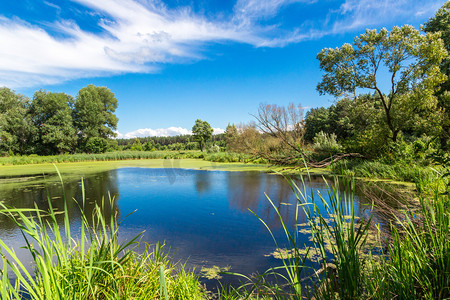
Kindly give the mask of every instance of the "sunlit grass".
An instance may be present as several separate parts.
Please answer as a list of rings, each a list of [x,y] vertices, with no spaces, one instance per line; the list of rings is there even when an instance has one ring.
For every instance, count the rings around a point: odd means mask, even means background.
[[[249,277],[236,273],[247,282],[237,288],[225,287],[220,290],[221,299],[450,299],[450,204],[449,195],[441,192],[436,187],[433,196],[422,196],[420,203],[420,211],[406,211],[402,216],[392,220],[388,239],[381,239],[371,219],[363,220],[355,216],[354,187],[354,179],[344,179],[345,192],[340,192],[332,186],[328,186],[328,200],[319,193],[307,190],[304,182],[299,186],[289,178],[297,202],[296,217],[301,212],[305,212],[309,222],[301,227],[288,227],[274,203],[268,198],[279,218],[289,244],[289,250],[278,246],[281,241],[274,239],[276,249],[274,253],[282,259],[282,265],[272,268],[260,276]],[[298,235],[305,232],[310,235],[310,243],[303,245],[299,243]],[[257,216],[271,234],[271,229],[262,219]],[[340,185],[336,181],[334,186]]]
[[[37,299],[203,299],[204,293],[196,276],[186,270],[183,265],[177,265],[169,258],[162,245],[157,244],[153,247],[147,244],[140,244],[138,235],[124,242],[119,241],[119,228],[114,209],[114,200],[110,198],[103,201],[104,206],[95,205],[92,217],[85,216],[81,207],[81,230],[75,234],[70,229],[67,202],[64,211],[64,223],[60,225],[49,199],[49,211],[43,211],[36,206],[34,209],[19,209],[2,206],[0,212],[13,221],[23,234],[26,249],[32,255],[33,271],[16,255],[15,250],[0,240],[1,252],[3,259],[2,277],[0,281],[0,293],[2,299],[16,299],[20,298]],[[8,271],[13,273],[15,278],[8,278]],[[104,215],[111,215],[109,223]]]

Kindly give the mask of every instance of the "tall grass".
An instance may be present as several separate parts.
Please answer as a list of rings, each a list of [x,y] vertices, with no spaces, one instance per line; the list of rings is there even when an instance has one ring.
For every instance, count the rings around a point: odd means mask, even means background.
[[[328,186],[328,200],[318,193],[316,198],[314,191],[307,191],[304,182],[299,188],[294,181],[290,180],[293,192],[297,200],[297,217],[300,212],[304,212],[308,220],[308,232],[310,236],[310,245],[301,245],[298,241],[299,228],[288,228],[272,199],[268,199],[278,216],[289,243],[290,249],[283,249],[278,246],[281,241],[274,240],[277,249],[283,261],[282,265],[269,270],[260,276],[248,279],[248,283],[237,288],[222,289],[223,299],[294,299],[450,299],[450,196],[435,189],[434,196],[422,196],[419,211],[407,211],[401,216],[393,220],[390,229],[390,239],[377,239],[380,233],[376,231],[371,217],[367,220],[361,220],[355,215],[354,186],[354,179],[344,179],[345,192],[340,192],[332,186]],[[272,235],[271,229],[260,219]],[[336,179],[334,186],[339,186]]]
[[[142,252],[137,251],[140,245],[138,235],[126,242],[120,242],[117,219],[114,215],[114,211],[107,211],[107,207],[112,208],[113,199],[109,198],[110,205],[96,205],[90,222],[81,207],[81,227],[79,233],[75,234],[70,229],[67,204],[64,209],[64,222],[61,226],[57,220],[57,214],[48,200],[49,210],[45,212],[37,207],[33,209],[20,209],[7,207],[2,204],[0,212],[14,221],[22,233],[27,250],[31,254],[34,270],[30,270],[13,249],[0,240],[3,268],[1,272],[0,291],[2,299],[16,299],[20,298],[35,299],[196,299],[202,299],[204,295],[197,278],[182,266],[175,265],[165,252],[162,245],[151,247],[146,243]],[[111,221],[106,221],[105,214],[112,214]],[[16,279],[8,278],[8,271],[12,272]]]
[[[294,222],[296,225],[292,228],[286,224],[278,208],[271,199],[267,197],[278,216],[289,246],[288,250],[280,247],[281,241],[276,240],[270,228],[265,221],[256,215],[268,230],[274,241],[277,253],[282,260],[282,265],[270,269],[263,274],[254,278],[249,279],[250,283],[234,289],[222,289],[222,294],[226,295],[232,299],[302,299],[306,298],[325,299],[352,299],[359,296],[364,289],[364,280],[366,268],[366,256],[362,255],[369,232],[370,219],[366,222],[358,222],[358,218],[355,214],[353,193],[354,187],[354,180],[346,180],[347,192],[341,193],[333,187],[328,188],[328,199],[324,198],[319,192],[316,197],[313,191],[308,191],[302,179],[301,186],[297,185],[293,180],[288,179],[296,199],[295,218]],[[306,232],[311,236],[309,245],[301,244],[300,233]],[[299,216],[302,212],[307,215],[307,224],[298,224]],[[334,185],[339,186],[337,180]]]
[[[424,182],[428,184],[432,183],[436,177],[436,167],[430,166],[421,166],[417,164],[412,164],[403,162],[393,163],[386,163],[379,160],[372,161],[352,159],[354,160],[341,160],[331,165],[331,170],[334,174],[341,175],[350,175],[358,177],[362,177],[376,179],[389,179],[399,181],[414,182],[412,183]]]
[[[256,159],[249,155],[245,154],[227,152],[209,153],[192,150],[186,150],[184,151],[122,151],[110,152],[99,154],[85,154],[87,153],[46,156],[28,155],[20,156],[0,157],[0,165],[23,165],[30,164],[53,163],[73,162],[94,161],[109,161],[126,160],[149,159],[203,159],[207,161],[218,162],[232,162],[255,163],[263,164],[268,163],[262,159]]]
[[[407,212],[403,220],[397,220],[400,226],[391,225],[392,241],[388,246],[387,259],[375,261],[373,267],[372,280],[368,282],[372,293],[378,299],[394,298],[403,299],[450,299],[450,203],[449,196],[441,194],[436,190],[433,197],[421,198],[420,212],[415,213]]]

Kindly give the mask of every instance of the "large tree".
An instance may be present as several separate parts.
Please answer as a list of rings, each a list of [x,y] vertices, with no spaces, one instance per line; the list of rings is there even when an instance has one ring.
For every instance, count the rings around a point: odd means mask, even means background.
[[[118,102],[114,94],[107,87],[100,87],[92,85],[89,85],[79,90],[74,107],[74,122],[77,129],[81,148],[84,148],[89,138],[98,137],[106,139],[116,136],[115,131],[117,127],[118,119],[115,114],[115,110],[118,106]]]
[[[203,121],[199,119],[198,118],[195,122],[194,126],[192,128],[192,133],[195,141],[198,142],[201,150],[202,152],[206,142],[210,140],[212,136],[213,130],[210,125],[207,121]]]
[[[29,99],[21,95],[17,94],[13,91],[5,87],[0,89],[0,151],[7,151],[19,154],[25,154],[28,147],[28,140],[31,134],[31,130],[32,128],[30,120],[27,114],[29,103]]]
[[[71,107],[73,103],[73,97],[64,93],[56,93],[40,90],[35,92],[30,108],[30,113],[34,126],[38,132],[35,137],[36,151],[39,154],[49,155],[50,154],[61,154],[65,152],[70,152],[74,151],[77,139],[76,132],[73,123]]]
[[[355,37],[353,44],[345,44],[341,47],[323,49],[317,56],[320,62],[320,67],[325,73],[317,87],[320,94],[330,94],[337,97],[352,95],[356,98],[356,93],[365,89],[375,91],[376,100],[381,102],[384,113],[383,121],[387,128],[388,137],[395,142],[401,130],[417,125],[427,125],[416,121],[433,113],[433,118],[442,118],[437,109],[437,100],[434,94],[446,77],[439,68],[440,64],[447,54],[439,34],[430,33],[425,35],[407,24],[401,27],[394,27],[390,32],[383,28],[379,32],[375,30],[368,30],[359,36]]]
[[[440,138],[442,147],[447,147],[447,143],[450,139],[450,64],[450,57],[447,57],[441,64],[441,71],[447,75],[447,80],[442,84],[440,89],[437,93],[438,101],[438,106],[444,110],[444,119],[442,123],[443,130],[442,130]],[[450,53],[450,1],[447,1],[427,23],[425,23],[424,28],[425,32],[435,33],[440,31],[441,35],[441,39],[443,40],[446,50]]]

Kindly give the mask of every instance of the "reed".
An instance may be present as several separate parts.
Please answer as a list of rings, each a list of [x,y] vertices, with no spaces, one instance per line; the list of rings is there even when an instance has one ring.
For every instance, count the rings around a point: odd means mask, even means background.
[[[88,161],[111,161],[128,160],[151,159],[202,159],[213,162],[235,162],[265,164],[268,162],[262,159],[257,159],[247,154],[227,152],[211,153],[202,152],[194,150],[184,150],[182,151],[120,151],[97,154],[89,154],[85,153],[45,156],[29,155],[4,157],[0,157],[0,165],[24,165],[31,164],[54,163],[79,162]]]
[[[346,177],[344,181],[345,191],[340,193],[335,187],[340,185],[336,178],[333,186],[329,186],[327,200],[323,195],[306,190],[303,180],[300,186],[288,178],[297,201],[296,217],[302,211],[306,214],[308,221],[307,231],[310,236],[310,245],[299,245],[298,240],[299,228],[288,228],[273,201],[268,198],[279,218],[291,249],[283,249],[278,246],[280,241],[274,239],[275,245],[282,259],[282,265],[271,269],[260,276],[246,279],[248,283],[237,288],[222,289],[222,294],[232,299],[401,299],[450,299],[450,202],[448,193],[443,193],[437,184],[432,195],[421,195],[419,209],[407,210],[402,214],[394,214],[388,234],[389,238],[381,239],[379,230],[373,230],[378,226],[371,226],[372,216],[367,220],[360,220],[355,213],[354,191],[355,187],[354,179]],[[258,217],[272,235],[272,231],[262,219]]]
[[[49,198],[49,211],[44,211],[36,207],[32,209],[20,209],[7,207],[2,204],[1,213],[9,217],[21,230],[27,249],[31,255],[34,269],[30,270],[20,259],[13,249],[0,240],[1,252],[3,259],[3,268],[1,272],[0,291],[2,299],[91,299],[202,299],[204,294],[196,276],[185,270],[184,266],[175,264],[164,250],[163,244],[154,246],[139,244],[139,235],[125,242],[119,242],[119,225],[113,211],[114,198],[110,197],[105,201],[109,201],[108,205],[96,205],[90,222],[81,207],[81,228],[79,233],[75,234],[70,229],[67,206],[65,205],[63,226],[57,222],[57,212],[53,209]],[[8,278],[8,271],[15,275],[15,279]],[[105,214],[113,214],[108,223]],[[145,248],[139,252],[138,248]]]

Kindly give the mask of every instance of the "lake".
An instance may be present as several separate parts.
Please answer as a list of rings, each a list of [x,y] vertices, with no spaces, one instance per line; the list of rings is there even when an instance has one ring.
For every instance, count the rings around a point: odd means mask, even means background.
[[[259,216],[272,230],[281,247],[286,246],[286,237],[280,225],[279,219],[267,196],[280,211],[283,218],[292,228],[295,222],[295,205],[296,199],[289,184],[285,178],[279,175],[256,172],[241,172],[209,171],[169,168],[120,168],[111,171],[101,172],[83,179],[86,196],[85,211],[89,216],[95,203],[101,203],[103,198],[110,194],[114,199],[114,206],[118,213],[119,219],[124,219],[120,227],[120,238],[127,240],[143,231],[142,240],[153,244],[157,242],[164,243],[174,258],[199,271],[203,267],[231,267],[230,271],[249,275],[263,272],[271,267],[280,265],[281,261],[270,255],[276,248],[272,237],[263,224],[250,210]],[[0,191],[0,199],[4,204],[22,208],[32,208],[35,202],[41,208],[47,208],[47,197],[50,197],[53,207],[61,211],[65,208],[61,183],[54,180],[49,180],[45,183],[4,184]],[[16,226],[4,216],[0,216],[0,238],[17,250],[25,259],[26,253],[18,248],[24,245],[23,238]],[[66,199],[76,199],[80,204],[82,198],[81,179],[63,182]],[[327,185],[322,177],[312,177],[306,184],[306,190],[327,195]],[[72,231],[79,226],[79,209],[75,201],[68,201]],[[355,198],[357,214],[364,214],[368,208],[362,204],[363,197],[357,194]],[[237,282],[238,278],[231,276],[225,276],[224,281],[230,283]],[[306,223],[305,215],[300,213],[297,223]],[[308,235],[301,235],[302,243],[308,244]],[[216,281],[203,279],[204,284],[212,285]],[[297,177],[293,180],[302,187],[301,177]],[[59,217],[63,226],[63,215]]]

